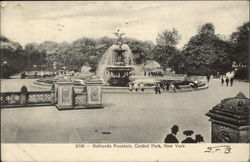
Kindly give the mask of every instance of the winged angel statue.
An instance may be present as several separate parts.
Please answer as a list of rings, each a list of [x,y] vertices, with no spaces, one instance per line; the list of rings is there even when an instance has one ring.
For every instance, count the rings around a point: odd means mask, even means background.
[[[118,28],[117,32],[114,33],[117,38],[117,44],[121,47],[123,42],[122,41],[122,36],[126,34],[124,33],[120,33],[120,31]]]

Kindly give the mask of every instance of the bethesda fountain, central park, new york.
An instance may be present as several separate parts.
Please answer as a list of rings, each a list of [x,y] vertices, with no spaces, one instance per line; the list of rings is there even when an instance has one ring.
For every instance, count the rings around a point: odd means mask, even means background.
[[[133,59],[133,55],[128,45],[127,44],[123,44],[123,40],[122,36],[126,33],[120,33],[119,29],[115,34],[117,38],[117,42],[110,47],[108,49],[104,54],[101,59],[98,65],[96,73],[96,77],[102,80],[104,84],[108,84],[111,86],[119,86],[123,87],[127,86],[129,82],[129,78],[132,74],[132,72],[134,69],[133,65],[134,65]]]

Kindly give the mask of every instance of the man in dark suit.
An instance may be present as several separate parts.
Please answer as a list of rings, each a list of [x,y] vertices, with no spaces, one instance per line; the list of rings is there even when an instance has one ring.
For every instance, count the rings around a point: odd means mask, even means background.
[[[188,131],[184,131],[183,134],[186,135],[186,139],[183,140],[182,143],[196,143],[196,141],[190,136],[194,133],[193,132],[192,130],[186,130]]]
[[[171,128],[171,133],[167,135],[164,141],[166,143],[179,143],[178,139],[176,137],[178,130],[179,132],[179,127],[177,125],[173,125]]]

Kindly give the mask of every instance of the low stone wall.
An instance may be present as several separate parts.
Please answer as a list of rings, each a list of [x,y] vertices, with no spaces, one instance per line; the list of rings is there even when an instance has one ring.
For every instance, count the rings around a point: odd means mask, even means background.
[[[15,107],[19,107],[36,106],[44,106],[53,105],[52,96],[53,96],[51,92],[52,91],[35,91],[33,92],[9,92],[1,93],[1,108]]]
[[[14,92],[1,92],[1,108],[8,108],[23,107],[40,106],[44,106],[55,105],[57,101],[55,91],[48,90],[46,91],[28,91],[26,87],[26,91]],[[73,89],[74,89],[73,94],[73,106],[76,108],[80,107],[82,108],[87,106],[87,95],[88,95],[86,90],[87,89],[82,86],[74,86]]]

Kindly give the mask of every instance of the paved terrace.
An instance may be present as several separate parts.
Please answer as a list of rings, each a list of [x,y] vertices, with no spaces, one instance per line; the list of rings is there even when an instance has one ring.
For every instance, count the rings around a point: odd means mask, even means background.
[[[33,143],[68,143],[72,142],[95,143],[125,143],[129,142],[134,143],[163,142],[165,136],[170,130],[169,128],[174,124],[179,125],[180,131],[177,136],[180,142],[184,137],[182,131],[189,129],[194,130],[195,134],[199,134],[203,135],[206,142],[210,142],[211,126],[205,114],[210,109],[217,104],[223,99],[229,97],[234,97],[240,90],[249,97],[249,83],[239,82],[235,82],[234,87],[221,87],[219,80],[212,80],[209,84],[209,88],[204,90],[191,92],[177,93],[164,93],[160,95],[139,93],[137,94],[111,93],[103,94],[104,109],[92,109],[72,110],[58,111],[54,106],[46,107],[14,108],[1,110],[1,130],[2,134],[1,138],[2,142]],[[15,82],[12,80],[7,82],[16,84],[8,87],[10,91],[23,84],[22,81]],[[2,85],[7,85],[5,81]]]

